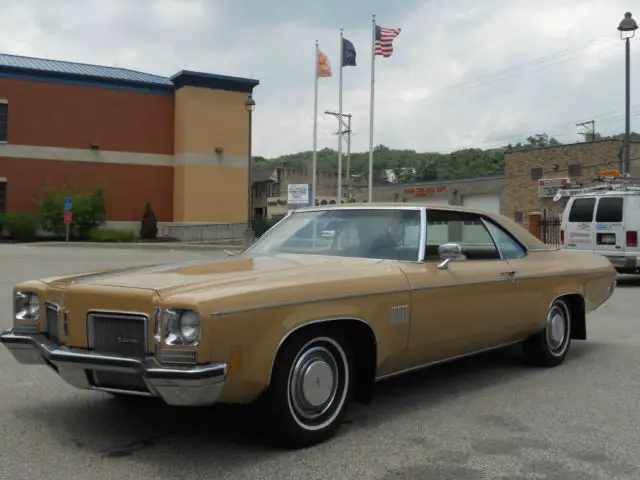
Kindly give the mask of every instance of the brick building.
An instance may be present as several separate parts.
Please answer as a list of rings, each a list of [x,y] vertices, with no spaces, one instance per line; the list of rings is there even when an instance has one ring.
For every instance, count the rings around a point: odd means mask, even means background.
[[[540,218],[545,217],[555,217],[561,214],[566,204],[566,197],[557,202],[553,201],[554,193],[564,184],[579,186],[589,184],[599,171],[615,169],[622,171],[622,139],[606,139],[595,141],[507,152],[505,156],[505,174],[503,198],[503,214],[512,218],[536,235]],[[640,143],[632,143],[630,153],[630,165],[631,175],[640,176]]]
[[[139,223],[145,204],[151,204],[160,222],[189,223],[241,223],[247,221],[247,202],[249,115],[245,107],[245,101],[259,81],[183,70],[169,78],[124,69],[0,54],[0,211],[37,211],[37,202],[46,187],[59,189],[66,185],[73,185],[85,192],[103,184],[107,199],[107,217],[111,226],[136,228]]]

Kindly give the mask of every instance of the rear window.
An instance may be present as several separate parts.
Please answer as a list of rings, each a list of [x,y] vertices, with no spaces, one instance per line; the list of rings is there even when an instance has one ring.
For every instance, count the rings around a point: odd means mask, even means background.
[[[593,212],[595,204],[596,198],[580,198],[574,199],[569,215],[568,222],[589,222],[593,221]]]
[[[597,209],[596,218],[596,222],[621,222],[623,217],[623,197],[603,197],[605,198],[600,198]]]

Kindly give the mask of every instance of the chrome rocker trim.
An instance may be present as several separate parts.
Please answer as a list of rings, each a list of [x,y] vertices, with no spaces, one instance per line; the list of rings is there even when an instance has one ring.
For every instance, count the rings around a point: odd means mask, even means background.
[[[216,404],[226,382],[227,372],[227,363],[217,363],[186,367],[173,367],[161,365],[155,358],[138,359],[120,356],[99,354],[85,350],[62,347],[52,342],[42,335],[17,333],[12,329],[0,333],[0,341],[19,363],[34,365],[49,365],[66,382],[77,388],[124,394],[158,397],[170,405],[179,406],[204,406]],[[88,373],[92,370],[140,375],[148,388],[148,392],[100,387],[91,384]]]

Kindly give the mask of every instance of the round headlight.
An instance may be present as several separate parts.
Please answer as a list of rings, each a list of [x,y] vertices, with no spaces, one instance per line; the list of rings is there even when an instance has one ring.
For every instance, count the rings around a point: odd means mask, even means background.
[[[27,307],[30,318],[39,318],[40,308],[40,300],[38,296],[34,294],[28,294],[28,305]]]
[[[28,292],[17,292],[14,301],[16,318],[24,320],[36,320],[39,318],[40,308],[40,297],[34,293]]]
[[[180,320],[180,334],[185,341],[189,343],[194,343],[198,339],[200,332],[200,321],[199,317],[197,313],[192,311],[186,311],[181,314]]]

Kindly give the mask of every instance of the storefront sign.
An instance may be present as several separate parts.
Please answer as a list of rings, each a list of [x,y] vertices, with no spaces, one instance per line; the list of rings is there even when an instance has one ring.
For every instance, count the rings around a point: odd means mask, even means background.
[[[404,191],[405,194],[412,194],[417,197],[421,197],[432,196],[437,193],[441,193],[446,192],[446,185],[438,185],[440,186],[422,187],[415,187],[405,188]]]

